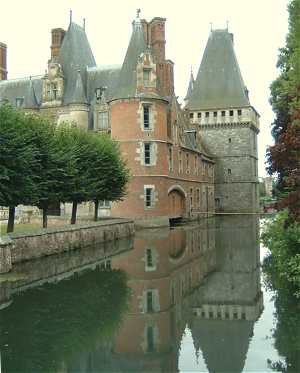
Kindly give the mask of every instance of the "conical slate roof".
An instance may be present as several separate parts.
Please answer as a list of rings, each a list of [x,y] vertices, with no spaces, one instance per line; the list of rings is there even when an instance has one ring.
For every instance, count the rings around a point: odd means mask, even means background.
[[[136,69],[138,58],[147,48],[144,37],[143,28],[139,18],[133,22],[133,29],[131,37],[126,54],[120,73],[115,96],[114,94],[114,98],[121,98],[132,97],[136,96],[137,82]]]
[[[188,100],[190,97],[192,93],[194,85],[195,79],[194,81],[193,71],[191,70],[190,80],[189,83],[187,93],[184,100]]]
[[[31,78],[29,80],[29,85],[28,83],[27,88],[24,97],[24,108],[28,108],[26,109],[33,108],[37,108],[38,106],[38,104],[34,88]]]
[[[233,35],[226,30],[214,30],[210,34],[202,60],[197,76],[192,94],[189,99],[187,106],[190,110],[237,107],[250,106],[250,103],[246,93],[246,89],[241,74],[235,54],[233,44]]]
[[[69,103],[76,104],[84,103],[85,104],[87,103],[87,99],[85,94],[80,71],[79,69],[77,72],[77,77],[75,86],[71,96],[69,100]]]
[[[76,87],[77,81],[77,72],[80,68],[83,87],[86,87],[86,71],[87,67],[92,67],[97,66],[90,46],[84,29],[75,23],[71,22],[65,36],[60,50],[58,59],[62,66],[65,81],[64,90],[64,96],[63,100],[65,104],[71,103],[73,97],[73,93]]]

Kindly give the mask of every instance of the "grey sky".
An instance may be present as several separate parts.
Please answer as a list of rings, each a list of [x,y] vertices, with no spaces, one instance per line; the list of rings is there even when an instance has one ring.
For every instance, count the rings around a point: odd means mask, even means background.
[[[50,53],[50,29],[57,27],[67,28],[69,20],[69,9],[73,9],[73,20],[82,25],[82,19],[86,17],[86,30],[97,64],[121,64],[126,51],[131,32],[131,22],[135,17],[137,7],[142,9],[141,18],[151,19],[156,16],[167,17],[166,30],[166,57],[175,62],[175,90],[181,101],[186,92],[191,66],[196,76],[210,30],[210,21],[214,28],[225,28],[227,19],[229,23],[229,30],[234,33],[235,49],[244,80],[250,92],[251,103],[261,115],[261,132],[259,136],[259,176],[265,175],[264,157],[266,145],[271,143],[270,126],[273,116],[268,100],[269,96],[269,85],[277,75],[276,64],[279,48],[283,46],[288,29],[287,0],[187,0],[183,1],[165,0],[112,0],[108,1],[90,0],[54,0],[50,2],[42,0],[12,0],[8,1],[0,0],[1,17],[0,28],[0,40],[8,45],[8,63],[9,79],[26,76],[42,74],[46,68]]]

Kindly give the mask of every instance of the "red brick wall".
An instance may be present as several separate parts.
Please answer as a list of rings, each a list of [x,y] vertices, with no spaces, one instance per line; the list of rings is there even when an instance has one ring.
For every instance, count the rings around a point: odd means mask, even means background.
[[[0,42],[0,80],[6,80],[7,78],[7,46],[4,44]]]

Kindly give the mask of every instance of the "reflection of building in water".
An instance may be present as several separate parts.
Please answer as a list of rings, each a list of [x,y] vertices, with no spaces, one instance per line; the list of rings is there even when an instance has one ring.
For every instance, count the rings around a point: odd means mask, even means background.
[[[181,340],[187,321],[187,316],[184,305],[186,295],[190,293],[199,286],[205,276],[214,269],[216,264],[214,231],[213,227],[207,227],[205,222],[203,228],[195,227],[188,227],[184,229],[148,231],[138,232],[136,236],[134,250],[124,255],[114,258],[112,262],[113,267],[125,270],[129,276],[129,285],[132,290],[132,300],[130,309],[115,340],[114,347],[114,353],[118,354],[129,371],[137,371],[174,372],[178,370],[178,353]]]
[[[263,300],[260,285],[258,218],[249,216],[219,218],[216,222],[216,237],[217,267],[215,272],[209,276],[205,284],[194,293],[191,298],[191,304],[194,316],[190,325],[197,353],[201,350],[209,372],[241,372],[244,366],[250,339],[253,333],[253,327],[255,322],[261,314],[263,307]]]

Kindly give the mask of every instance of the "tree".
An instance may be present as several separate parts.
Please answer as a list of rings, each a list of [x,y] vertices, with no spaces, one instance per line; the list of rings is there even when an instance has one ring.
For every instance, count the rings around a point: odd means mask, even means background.
[[[98,217],[99,200],[104,200],[115,201],[120,200],[126,195],[126,185],[129,179],[129,171],[121,156],[121,154],[117,143],[109,138],[107,135],[93,135],[93,141],[91,142],[91,146],[89,174],[89,179],[91,190],[90,199],[94,201],[95,206],[94,215],[94,220],[97,221]]]
[[[281,193],[280,197],[281,201],[277,205],[278,208],[289,208],[289,213],[288,224],[294,221],[300,221],[300,134],[300,0],[292,0],[289,5],[289,32],[286,39],[286,47],[281,49],[277,65],[281,71],[280,76],[271,84],[271,97],[270,101],[276,116],[273,126],[272,131],[275,141],[275,145],[270,147],[267,153],[269,166],[267,171],[271,174],[276,173],[278,176],[278,183],[277,188]]]
[[[7,228],[8,233],[14,230],[15,209],[17,205],[22,204],[33,205],[36,203],[38,195],[37,180],[37,176],[35,171],[38,166],[37,147],[32,138],[32,133],[29,129],[31,125],[31,118],[27,116],[23,112],[15,110],[7,104],[0,106],[0,200],[0,205],[9,207],[9,216]]]

